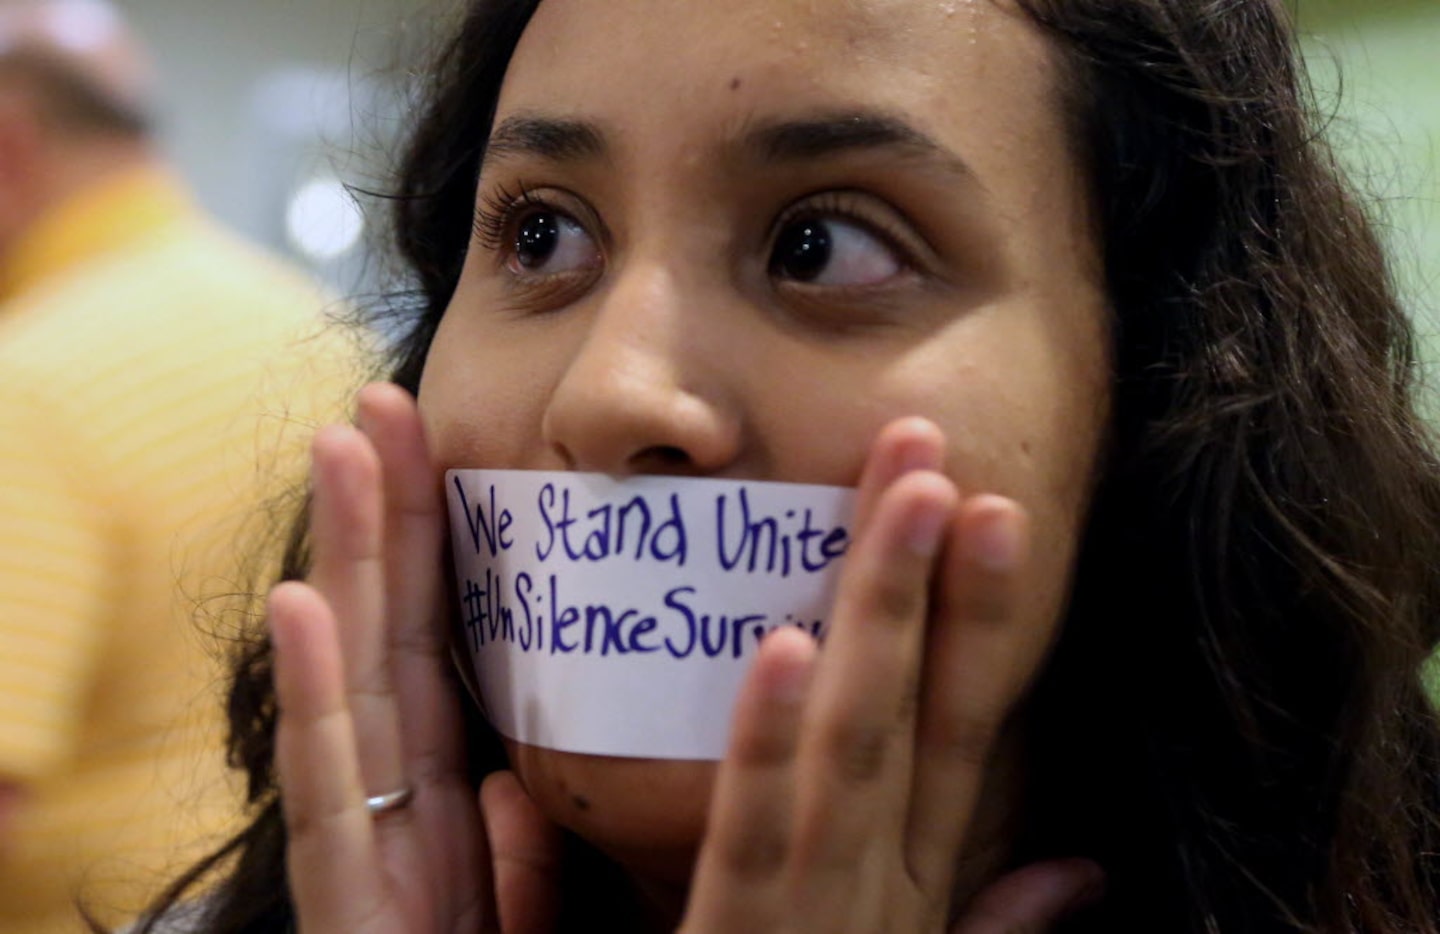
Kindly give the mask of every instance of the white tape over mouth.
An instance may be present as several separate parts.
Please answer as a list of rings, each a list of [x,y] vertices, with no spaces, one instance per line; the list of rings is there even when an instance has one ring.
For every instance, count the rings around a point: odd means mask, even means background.
[[[483,712],[500,734],[523,743],[573,753],[682,760],[719,760],[724,755],[735,698],[761,638],[776,627],[797,626],[823,639],[853,512],[854,491],[848,488],[769,482],[662,477],[616,478],[573,472],[449,470],[446,481],[458,589],[459,639],[477,682]]]

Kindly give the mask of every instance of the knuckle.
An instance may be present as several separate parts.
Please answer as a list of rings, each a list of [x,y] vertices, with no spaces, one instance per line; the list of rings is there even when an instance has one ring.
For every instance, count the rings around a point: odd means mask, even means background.
[[[863,784],[875,781],[883,774],[893,737],[893,729],[888,726],[882,727],[875,724],[858,724],[834,730],[829,745],[829,757],[840,780],[850,784]]]
[[[911,722],[916,715],[920,706],[922,695],[922,685],[920,676],[916,674],[907,679],[903,693],[901,694],[900,703],[897,713],[900,722]]]
[[[923,615],[926,599],[924,588],[917,582],[902,574],[880,574],[870,581],[870,612],[882,622],[905,623]]]
[[[1010,593],[1002,589],[976,589],[965,596],[958,607],[959,613],[963,618],[976,622],[993,624],[1006,622],[1014,616],[1013,600]]]
[[[977,767],[985,766],[1002,719],[987,713],[954,714],[924,731],[922,741],[927,757],[934,756],[959,765]]]
[[[332,829],[344,820],[345,814],[340,810],[327,810],[304,806],[299,802],[292,801],[286,802],[282,798],[282,812],[287,838],[293,840],[315,839],[327,837]]]
[[[417,790],[423,788],[433,786],[442,786],[453,770],[444,752],[432,747],[416,747],[406,750],[406,760],[405,765],[406,775]]]
[[[393,695],[359,691],[348,693],[345,700],[349,710],[357,745],[362,747],[370,743],[376,742],[376,730],[387,729],[395,719],[395,703]],[[388,733],[379,733],[380,738],[388,738]]]
[[[779,834],[771,832],[739,833],[728,841],[722,851],[722,858],[727,871],[741,881],[762,880],[772,878],[786,865],[790,852],[788,841]]]
[[[387,646],[393,658],[412,657],[434,665],[448,660],[447,648],[438,636],[439,629],[429,626],[412,627],[408,626],[395,626],[390,629],[387,635]]]
[[[363,671],[356,672],[347,686],[347,698],[352,705],[359,703],[371,703],[381,705],[387,705],[394,702],[394,682],[387,665],[376,664]]]
[[[737,765],[749,769],[762,769],[767,770],[786,765],[794,758],[796,748],[793,735],[775,729],[763,730],[751,731],[741,736],[734,749],[734,760]]]

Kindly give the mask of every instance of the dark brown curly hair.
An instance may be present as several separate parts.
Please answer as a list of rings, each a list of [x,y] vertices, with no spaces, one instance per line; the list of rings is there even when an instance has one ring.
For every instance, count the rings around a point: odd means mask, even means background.
[[[1328,148],[1298,55],[1292,20],[1279,0],[1017,0],[1054,43],[1058,102],[1071,119],[1070,145],[1088,177],[1113,310],[1114,420],[1061,641],[1023,709],[1028,765],[1016,862],[1075,854],[1097,859],[1109,874],[1108,896],[1084,926],[1099,931],[1440,932],[1440,726],[1421,683],[1422,666],[1440,637],[1440,466],[1414,404],[1412,335],[1371,222]],[[395,347],[391,378],[414,391],[437,325],[456,286],[471,233],[473,189],[507,63],[538,0],[475,0],[435,66],[393,194],[394,244],[410,275],[405,334]],[[284,869],[285,841],[273,764],[274,705],[269,649],[260,630],[238,661],[230,704],[230,760],[247,773],[254,820],[241,835],[170,888],[157,912],[213,876],[200,929],[228,934],[293,929]],[[505,764],[486,726],[474,724],[476,777]],[[305,576],[305,517],[297,518],[286,576]]]

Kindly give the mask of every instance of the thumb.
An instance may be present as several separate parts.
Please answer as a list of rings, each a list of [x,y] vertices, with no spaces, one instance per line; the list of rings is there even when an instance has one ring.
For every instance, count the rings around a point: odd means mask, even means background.
[[[500,931],[504,934],[548,934],[555,929],[558,920],[563,837],[560,829],[546,819],[523,788],[513,772],[504,771],[490,774],[482,784],[480,795],[481,810],[492,856],[493,872]]]
[[[981,892],[951,930],[949,934],[1039,934],[1050,929],[1071,914],[1098,901],[1104,891],[1105,875],[1100,866],[1089,859],[1068,859],[1032,864],[1002,877]]]

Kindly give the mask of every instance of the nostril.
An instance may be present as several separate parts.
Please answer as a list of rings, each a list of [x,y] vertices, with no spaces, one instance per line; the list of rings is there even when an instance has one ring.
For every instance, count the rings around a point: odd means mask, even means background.
[[[658,445],[649,447],[638,453],[631,460],[631,467],[638,472],[676,472],[693,469],[693,459],[683,448],[671,445]]]

